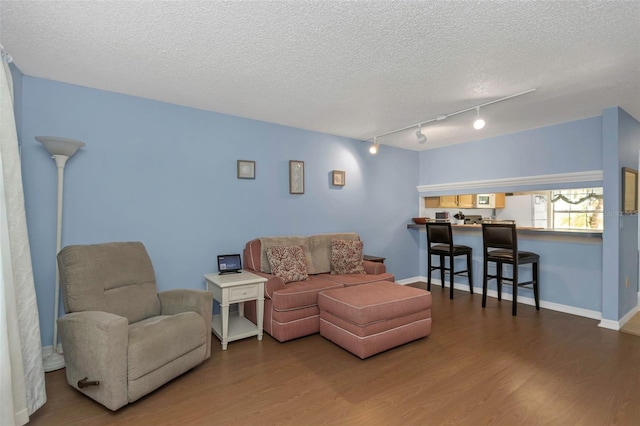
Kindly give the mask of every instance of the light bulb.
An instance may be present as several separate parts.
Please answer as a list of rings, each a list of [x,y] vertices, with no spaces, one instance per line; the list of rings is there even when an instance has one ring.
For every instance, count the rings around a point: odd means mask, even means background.
[[[379,146],[377,141],[377,137],[378,136],[374,137],[374,141],[372,146],[369,149],[370,154],[375,155],[378,151]]]
[[[479,107],[476,107],[477,115],[477,117],[473,124],[473,127],[477,130],[478,130],[482,129],[485,125],[485,121],[480,117],[479,112]]]
[[[481,118],[479,118],[474,121],[473,126],[476,130],[480,130],[481,129],[485,126],[485,121]]]

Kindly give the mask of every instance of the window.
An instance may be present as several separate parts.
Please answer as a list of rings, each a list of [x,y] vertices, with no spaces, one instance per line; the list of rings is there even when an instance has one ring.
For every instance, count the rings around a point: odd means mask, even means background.
[[[551,191],[551,199],[553,228],[570,229],[603,229],[603,193],[602,188],[586,188],[582,189],[575,189],[557,190]]]

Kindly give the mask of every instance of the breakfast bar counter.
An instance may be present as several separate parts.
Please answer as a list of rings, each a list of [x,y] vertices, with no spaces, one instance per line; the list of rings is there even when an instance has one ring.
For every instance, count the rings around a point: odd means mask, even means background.
[[[600,318],[602,294],[603,231],[599,230],[578,230],[517,227],[518,249],[539,254],[540,258],[539,268],[540,298],[541,307],[591,318]],[[475,277],[483,277],[483,237],[481,224],[452,224],[454,244],[465,245],[472,248],[472,266]],[[426,238],[426,225],[410,223],[407,228],[419,246],[420,270],[426,280],[427,261]],[[518,302],[534,304],[533,291],[523,286],[519,291]],[[468,291],[468,283],[465,276],[459,279],[455,277],[455,288],[464,291]],[[489,281],[488,296],[497,297],[496,281]],[[474,291],[482,295],[482,280],[474,280]],[[526,282],[531,275],[531,268],[524,268],[521,275]],[[511,286],[506,286],[503,290],[503,296],[508,300],[511,296]],[[465,260],[461,258],[454,260],[463,266]],[[434,277],[435,282],[440,284],[438,278]]]
[[[518,236],[524,239],[559,239],[564,240],[577,238],[582,239],[592,239],[601,242],[602,238],[602,230],[585,230],[563,229],[524,227],[517,226]],[[476,233],[481,236],[482,228],[481,224],[456,224],[452,223],[452,230],[456,233],[472,235]],[[411,223],[407,225],[407,229],[413,229],[425,231],[426,229],[425,224],[417,224]]]

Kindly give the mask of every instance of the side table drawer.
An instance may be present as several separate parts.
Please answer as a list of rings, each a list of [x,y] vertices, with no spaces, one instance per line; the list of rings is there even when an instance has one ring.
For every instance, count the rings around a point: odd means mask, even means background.
[[[259,286],[255,284],[251,284],[253,285],[248,285],[230,288],[229,301],[230,302],[242,301],[248,299],[256,299],[258,296],[258,290]]]

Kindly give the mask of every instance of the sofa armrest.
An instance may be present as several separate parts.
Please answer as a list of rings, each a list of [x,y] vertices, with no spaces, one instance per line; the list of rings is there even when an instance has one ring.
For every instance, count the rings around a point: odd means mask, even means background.
[[[207,338],[206,353],[205,359],[209,358],[211,354],[211,326],[213,311],[213,293],[205,290],[181,289],[171,290],[158,293],[161,305],[161,315],[174,315],[179,313],[192,311],[201,315],[204,319]]]
[[[127,355],[128,347],[128,318],[109,313],[96,311],[84,311],[65,315],[57,320],[64,352],[67,381],[71,386],[114,411],[128,403]],[[100,382],[99,386],[92,386],[80,389],[77,382],[86,377]]]
[[[283,279],[274,275],[254,270],[248,270],[249,272],[267,279],[267,280],[264,284],[264,289],[265,297],[271,299],[273,292],[285,288],[285,284]]]
[[[366,273],[369,274],[382,274],[386,272],[386,268],[384,264],[379,262],[373,262],[371,261],[363,260],[363,265]]]

